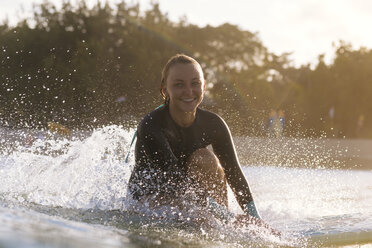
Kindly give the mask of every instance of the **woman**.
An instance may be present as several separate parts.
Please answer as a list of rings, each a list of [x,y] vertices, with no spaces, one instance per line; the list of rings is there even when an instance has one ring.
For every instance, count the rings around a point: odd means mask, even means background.
[[[135,157],[136,163],[129,182],[129,189],[134,199],[147,202],[152,206],[167,205],[182,206],[187,201],[194,201],[200,204],[205,204],[209,203],[228,208],[226,179],[232,189],[239,204],[245,213],[256,218],[260,219],[249,186],[240,166],[229,129],[221,117],[213,113],[197,108],[203,99],[206,86],[202,69],[199,63],[194,58],[181,54],[170,58],[163,70],[160,90],[165,102],[163,106],[151,112],[143,119],[138,128],[138,136],[135,149]],[[213,151],[206,147],[212,145]],[[189,197],[194,195],[194,199]]]

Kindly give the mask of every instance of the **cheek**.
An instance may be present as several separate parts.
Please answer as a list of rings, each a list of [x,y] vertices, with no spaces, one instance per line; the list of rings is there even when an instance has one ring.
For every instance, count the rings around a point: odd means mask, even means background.
[[[180,94],[181,90],[180,90],[176,88],[169,88],[171,89],[167,89],[169,90],[167,91],[169,96],[172,97],[172,96],[176,96]]]

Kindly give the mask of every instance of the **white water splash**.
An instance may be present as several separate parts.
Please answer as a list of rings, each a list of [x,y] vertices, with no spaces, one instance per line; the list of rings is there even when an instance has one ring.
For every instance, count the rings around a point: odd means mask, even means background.
[[[128,151],[133,131],[127,131],[119,126],[108,126],[93,131],[87,138],[70,140],[64,139],[38,139],[29,147],[22,147],[1,158],[1,163],[0,167],[3,180],[0,195],[8,201],[24,202],[37,204],[70,208],[98,208],[103,210],[118,209],[122,208],[127,192],[127,182],[130,175],[133,154],[129,163],[123,162]]]

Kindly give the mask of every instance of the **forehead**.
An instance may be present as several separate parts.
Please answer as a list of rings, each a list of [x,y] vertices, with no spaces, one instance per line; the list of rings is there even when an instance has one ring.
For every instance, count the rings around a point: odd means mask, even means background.
[[[201,67],[197,64],[192,63],[184,64],[182,63],[178,63],[170,67],[169,71],[168,78],[172,80],[177,79],[192,79],[194,78],[203,79],[203,73]]]

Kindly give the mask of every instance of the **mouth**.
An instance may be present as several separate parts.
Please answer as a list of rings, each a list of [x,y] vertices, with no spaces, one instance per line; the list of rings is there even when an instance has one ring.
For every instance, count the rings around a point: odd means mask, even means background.
[[[182,102],[192,102],[196,99],[194,98],[185,98],[180,100],[184,101]]]

